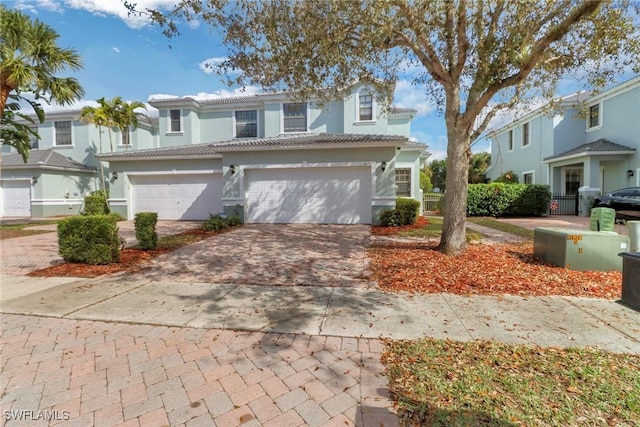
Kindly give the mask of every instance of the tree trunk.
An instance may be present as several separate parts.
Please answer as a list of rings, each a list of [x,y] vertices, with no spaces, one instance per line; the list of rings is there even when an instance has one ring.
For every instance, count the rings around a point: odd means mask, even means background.
[[[448,131],[448,137],[446,175],[446,189],[444,197],[444,218],[441,238],[438,249],[445,254],[450,255],[458,254],[465,248],[466,242],[465,226],[466,218],[468,176],[469,168],[470,140],[469,127],[460,122],[458,114],[453,109],[447,112],[446,120]]]

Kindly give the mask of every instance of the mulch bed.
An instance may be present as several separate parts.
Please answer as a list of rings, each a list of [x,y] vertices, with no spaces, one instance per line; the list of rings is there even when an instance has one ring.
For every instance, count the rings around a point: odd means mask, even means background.
[[[533,244],[481,244],[471,245],[459,256],[446,256],[436,250],[436,244],[410,244],[390,243],[372,246],[368,250],[368,255],[372,261],[373,279],[377,281],[381,289],[389,291],[403,291],[425,293],[451,293],[463,295],[498,295],[507,294],[523,296],[544,296],[555,295],[592,297],[614,299],[621,297],[622,276],[620,272],[577,271],[549,265],[533,257]]]
[[[408,230],[419,229],[429,224],[429,222],[427,218],[423,216],[420,216],[415,224],[397,227],[393,227],[375,226],[371,227],[371,234],[376,235],[384,236],[395,235],[402,231]]]

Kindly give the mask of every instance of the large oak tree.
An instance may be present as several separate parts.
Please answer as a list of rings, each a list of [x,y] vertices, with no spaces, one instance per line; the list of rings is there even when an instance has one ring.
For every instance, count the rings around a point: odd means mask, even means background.
[[[450,255],[464,249],[467,184],[471,143],[482,135],[497,112],[511,107],[531,96],[552,97],[560,79],[567,76],[582,79],[591,87],[602,87],[626,66],[640,64],[640,35],[638,29],[638,5],[632,1],[528,0],[325,0],[208,0],[181,0],[173,11],[144,10],[153,21],[163,26],[167,36],[177,36],[180,22],[194,20],[203,21],[222,33],[229,57],[217,70],[233,84],[258,84],[268,90],[292,90],[302,98],[313,96],[326,100],[339,97],[349,85],[358,80],[370,85],[382,99],[390,99],[400,73],[413,70],[413,82],[441,108],[446,124],[448,141],[445,212],[440,250]],[[125,2],[133,13],[137,8]]]

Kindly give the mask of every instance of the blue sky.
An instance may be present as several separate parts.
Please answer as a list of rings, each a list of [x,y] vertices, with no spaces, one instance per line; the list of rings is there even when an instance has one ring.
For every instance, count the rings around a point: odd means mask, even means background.
[[[45,22],[60,34],[59,46],[76,48],[83,60],[84,68],[74,74],[86,91],[85,100],[120,96],[127,100],[147,101],[153,95],[193,96],[205,93],[223,96],[235,94],[240,89],[227,87],[219,77],[203,66],[203,62],[225,57],[226,50],[217,34],[213,34],[209,26],[204,25],[181,28],[181,36],[168,40],[157,27],[149,25],[147,18],[129,17],[120,0],[3,0],[6,6],[20,9],[31,16]],[[433,158],[440,159],[446,157],[446,131],[444,119],[426,97],[423,89],[412,86],[408,80],[400,80],[397,85],[394,102],[397,107],[414,108],[419,111],[412,124],[412,139],[428,144]],[[169,7],[175,4],[175,0],[134,0],[139,6],[157,8]],[[489,141],[481,141],[473,146],[474,151],[489,151]],[[565,95],[575,90],[575,85],[565,85],[558,94]],[[254,93],[259,88],[247,88]]]

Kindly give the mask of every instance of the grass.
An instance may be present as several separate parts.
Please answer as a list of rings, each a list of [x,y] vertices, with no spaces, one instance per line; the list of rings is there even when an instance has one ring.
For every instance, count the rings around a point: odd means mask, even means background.
[[[443,219],[439,217],[428,217],[428,224],[422,228],[406,230],[403,230],[398,233],[399,236],[408,237],[438,238],[441,236]],[[474,231],[467,228],[466,231],[466,236],[467,242],[474,241],[480,241],[484,236],[480,233]]]
[[[534,236],[534,231],[526,228],[502,222],[496,220],[491,218],[481,217],[474,217],[472,218],[467,218],[467,221],[483,226],[484,226],[512,234],[531,240],[533,240]]]
[[[0,240],[34,235],[54,232],[55,231],[39,230],[35,230],[29,229],[29,227],[52,224],[57,224],[58,220],[45,220],[43,221],[31,222],[23,224],[3,225],[0,225]]]
[[[457,342],[446,340],[425,339],[413,341],[389,342],[382,359],[386,366],[391,390],[404,425],[437,426],[514,426],[519,425],[552,426],[601,425],[640,426],[640,355],[610,353],[595,349],[570,348],[566,349],[504,344],[491,341]]]

